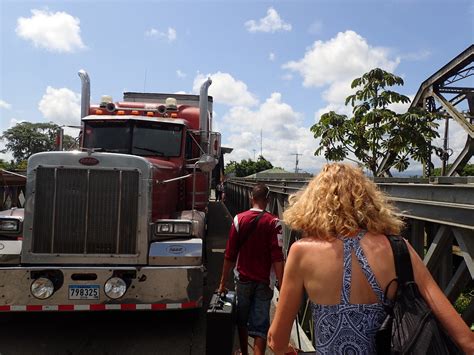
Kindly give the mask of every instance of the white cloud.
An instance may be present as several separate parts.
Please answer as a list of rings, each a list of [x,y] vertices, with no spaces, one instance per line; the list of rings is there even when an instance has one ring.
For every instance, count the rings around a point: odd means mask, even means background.
[[[234,78],[233,76],[228,73],[223,73],[219,71],[213,74],[203,75],[204,74],[199,74],[195,77],[193,85],[193,92],[198,93],[203,82],[210,76],[212,80],[212,84],[209,88],[209,93],[214,99],[215,103],[221,103],[232,106],[253,106],[258,104],[258,98],[248,90],[247,85],[243,82]]]
[[[73,52],[86,48],[80,36],[80,20],[65,12],[51,12],[44,10],[33,9],[31,18],[20,17],[17,21],[16,33],[20,37],[26,40],[32,41],[35,47],[43,48],[55,52]]]
[[[245,26],[248,31],[253,33],[258,32],[273,33],[279,31],[291,31],[292,25],[283,21],[279,14],[274,8],[270,7],[267,11],[267,16],[264,17],[257,21],[255,20],[250,20],[245,22]]]
[[[293,75],[291,73],[287,73],[281,76],[281,78],[282,80],[289,81],[293,79]]]
[[[349,31],[337,33],[337,36],[325,42],[321,41],[316,41],[311,48],[309,48],[302,59],[298,61],[291,61],[283,65],[283,68],[299,73],[303,78],[303,85],[307,87],[318,87],[336,82],[342,80],[351,80],[357,76],[373,68],[378,67],[389,71],[393,71],[398,66],[400,59],[391,60],[388,58],[389,52],[387,49],[380,47],[374,47],[369,45],[366,40],[355,32]]]
[[[291,61],[283,65],[283,68],[302,75],[304,87],[320,87],[324,88],[322,96],[326,103],[325,107],[318,109],[315,114],[315,121],[319,121],[320,115],[325,112],[333,110],[339,113],[350,114],[352,108],[345,106],[345,98],[353,92],[350,86],[351,80],[376,67],[393,72],[400,62],[400,58],[390,58],[389,49],[371,46],[366,39],[355,32],[349,30],[339,33],[333,38],[326,41],[316,41],[306,52],[303,58],[297,61]]]
[[[175,29],[171,27],[168,27],[167,31],[162,32],[154,28],[148,29],[150,30],[145,31],[145,35],[149,37],[154,37],[162,39],[166,39],[170,42],[176,41],[177,37],[177,33]]]
[[[48,86],[45,93],[39,103],[38,108],[46,119],[60,125],[80,125],[80,95],[66,88],[60,88],[58,89]]]
[[[294,110],[291,106],[282,101],[282,94],[275,92],[255,109],[239,106],[233,107],[223,116],[221,125],[230,129],[224,137],[224,145],[234,148],[233,152],[226,157],[226,161],[234,160],[239,161],[243,159],[254,159],[254,149],[256,158],[260,154],[260,132],[262,132],[262,155],[276,166],[280,166],[290,171],[294,171],[295,161],[294,153],[301,154],[299,167],[307,171],[314,171],[320,168],[324,163],[324,159],[313,155],[317,143],[308,127],[304,127],[302,115]]]
[[[175,29],[173,28],[168,28],[167,33],[167,37],[170,42],[175,41],[177,37],[177,33]]]
[[[146,31],[145,30],[145,35],[148,36],[152,37],[154,36],[158,36],[160,32],[154,28],[152,28],[150,29]]]
[[[269,60],[271,61],[273,61],[277,58],[276,57],[275,53],[271,52],[269,54]]]
[[[7,102],[3,100],[0,100],[0,108],[8,110],[11,109],[11,104],[10,104]]]
[[[182,72],[179,68],[177,71],[176,69],[176,73],[179,78],[184,78],[186,77],[186,73]]]

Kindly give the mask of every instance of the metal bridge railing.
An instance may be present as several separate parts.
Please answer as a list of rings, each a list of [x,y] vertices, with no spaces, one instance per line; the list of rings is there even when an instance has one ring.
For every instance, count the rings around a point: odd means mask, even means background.
[[[376,178],[375,181],[381,190],[387,193],[405,219],[407,227],[402,234],[408,239],[449,299],[453,304],[466,287],[472,286],[474,275],[474,178],[444,178],[426,179],[398,178]],[[238,211],[243,211],[250,207],[249,195],[252,188],[257,182],[265,183],[270,189],[269,203],[266,209],[281,218],[290,194],[298,193],[310,180],[295,180],[232,178],[226,182],[226,201]],[[309,336],[312,337],[312,322],[307,302],[300,313],[301,324]],[[298,236],[296,232],[284,226],[284,248],[286,252]],[[470,325],[474,322],[474,297],[461,317]]]

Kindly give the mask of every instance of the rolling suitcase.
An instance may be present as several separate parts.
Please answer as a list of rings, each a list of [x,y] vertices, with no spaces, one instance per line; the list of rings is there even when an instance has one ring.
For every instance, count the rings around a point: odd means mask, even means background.
[[[207,330],[206,333],[206,355],[228,355],[232,354],[235,334],[236,316],[236,295],[234,291],[229,291],[224,295],[214,293],[211,299],[206,315]]]

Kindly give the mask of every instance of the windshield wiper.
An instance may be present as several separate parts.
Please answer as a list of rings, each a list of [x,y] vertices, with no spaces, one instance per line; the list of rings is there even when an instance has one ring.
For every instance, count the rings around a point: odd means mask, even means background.
[[[150,148],[135,146],[132,147],[134,148],[150,152],[155,154],[159,156],[164,156],[164,153],[160,151],[155,150]]]
[[[120,153],[124,153],[127,151],[124,149],[112,149],[99,147],[95,148],[90,148],[84,147],[83,146],[82,151],[87,151],[91,150],[93,152],[105,152]]]

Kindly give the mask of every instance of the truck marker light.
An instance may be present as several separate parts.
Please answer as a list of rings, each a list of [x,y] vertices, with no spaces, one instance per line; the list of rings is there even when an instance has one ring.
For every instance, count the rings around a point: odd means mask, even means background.
[[[176,113],[171,113],[171,118],[177,118],[178,116],[178,114]]]
[[[99,109],[96,109],[95,112],[96,115],[102,115],[103,114],[103,110]]]
[[[147,116],[151,117],[154,116],[154,113],[150,111],[148,111],[147,114]]]
[[[125,111],[123,110],[119,110],[115,113],[117,113],[117,115],[124,115],[125,113]]]
[[[135,110],[134,110],[130,112],[132,113],[130,114],[135,115],[139,115],[139,111]]]

